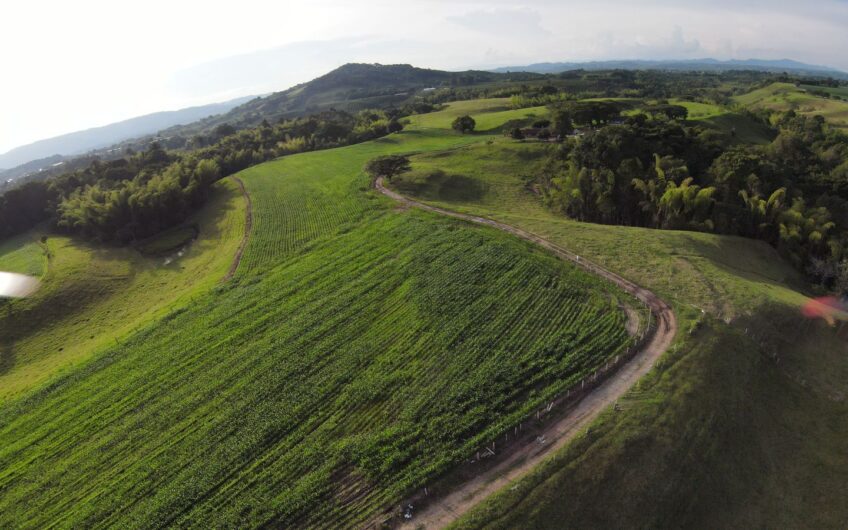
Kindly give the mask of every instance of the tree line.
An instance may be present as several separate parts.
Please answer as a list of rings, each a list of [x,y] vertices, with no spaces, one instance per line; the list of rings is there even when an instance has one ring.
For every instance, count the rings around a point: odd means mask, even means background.
[[[737,145],[723,133],[669,119],[663,109],[650,115],[640,114],[627,118],[624,122],[594,130],[580,140],[568,139],[549,156],[542,174],[534,179],[547,205],[571,217],[590,222],[713,232],[761,239],[776,247],[788,260],[826,286],[848,292],[848,134],[829,128],[821,116],[800,116],[792,112],[772,115],[770,122],[778,134],[769,145]]]
[[[0,195],[0,239],[28,230],[39,223],[49,220],[57,229],[101,241],[121,244],[147,237],[182,222],[207,200],[212,184],[221,178],[256,164],[284,155],[351,144],[380,137],[403,128],[399,120],[404,110],[363,110],[355,114],[334,110],[272,124],[265,121],[258,127],[240,130],[220,125],[211,137],[194,139],[194,148],[186,151],[167,150],[157,141],[141,152],[127,151],[123,157],[108,161],[94,160],[85,167],[41,181],[30,181]]]

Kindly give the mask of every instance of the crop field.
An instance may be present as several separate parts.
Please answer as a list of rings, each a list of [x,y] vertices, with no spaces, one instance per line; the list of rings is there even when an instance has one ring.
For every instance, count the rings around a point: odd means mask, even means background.
[[[347,527],[359,525],[387,505],[453,467],[543,403],[630,346],[618,289],[507,234],[414,210],[404,210],[369,189],[362,165],[376,154],[453,149],[496,136],[455,134],[429,125],[356,146],[291,156],[240,173],[253,202],[253,230],[238,273],[230,283],[193,290],[193,303],[177,305],[50,384],[0,406],[0,527],[34,528],[46,526],[193,527]],[[50,239],[57,260],[66,252]]]
[[[547,210],[520,177],[539,163],[525,152],[523,165],[515,163],[515,150],[534,149],[531,144],[506,140],[438,153],[422,153],[412,158],[412,170],[393,182],[395,188],[434,205],[493,218],[543,236],[657,292],[675,308],[684,333],[656,369],[620,401],[620,411],[606,411],[586,436],[580,438],[509,489],[491,497],[453,527],[460,528],[664,527],[678,525],[701,528],[733,527],[746,520],[746,526],[838,527],[848,505],[838,491],[848,470],[844,448],[848,411],[843,397],[848,394],[848,347],[834,329],[802,320],[798,309],[808,295],[803,278],[764,243],[741,238],[701,233],[599,225],[572,221]],[[442,195],[438,184],[460,174],[465,186]]]
[[[112,248],[84,242],[61,235],[47,234],[46,247],[49,251],[49,268],[39,239],[45,232],[36,230],[6,243],[0,256],[0,269],[38,274],[38,268],[45,269],[40,290],[30,299],[11,302],[0,317],[0,368],[0,402],[11,399],[86,360],[99,350],[116,343],[149,320],[162,315],[218,282],[225,274],[244,231],[244,201],[237,187],[231,181],[224,181],[217,188],[209,207],[189,221],[200,228],[200,236],[179,255],[177,250],[170,256],[144,256],[133,248]]]

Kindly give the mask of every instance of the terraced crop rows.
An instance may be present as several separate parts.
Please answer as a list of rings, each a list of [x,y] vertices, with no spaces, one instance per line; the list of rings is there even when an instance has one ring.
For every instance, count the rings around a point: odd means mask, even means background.
[[[423,214],[389,214],[279,267],[259,281],[206,296],[195,308],[177,314],[114,351],[86,370],[10,409],[0,416],[1,524],[34,527],[61,520],[75,524],[115,524],[132,527],[177,525],[250,526],[261,524],[316,525],[357,522],[384,504],[445,469],[517,421],[549,397],[628,345],[621,313],[612,310],[594,280],[543,255],[527,256],[527,245]],[[357,491],[335,492],[340,483]]]

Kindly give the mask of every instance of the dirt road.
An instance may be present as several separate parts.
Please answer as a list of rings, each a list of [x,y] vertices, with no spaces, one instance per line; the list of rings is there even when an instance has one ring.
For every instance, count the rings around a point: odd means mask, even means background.
[[[613,404],[653,367],[656,361],[670,345],[677,331],[677,323],[673,312],[667,304],[653,293],[541,237],[510,225],[482,217],[464,214],[428,205],[407,198],[385,187],[381,177],[375,181],[376,190],[406,206],[419,208],[439,214],[499,229],[539,245],[554,254],[614,283],[646,304],[652,313],[656,323],[653,333],[632,359],[617,370],[565,414],[544,427],[543,436],[546,441],[542,444],[534,441],[511,447],[507,454],[500,454],[499,463],[463,483],[450,493],[430,502],[413,516],[402,528],[442,528],[456,520],[488,496],[505,487],[531,470],[547,455],[564,446],[580,432],[585,430],[602,411]]]

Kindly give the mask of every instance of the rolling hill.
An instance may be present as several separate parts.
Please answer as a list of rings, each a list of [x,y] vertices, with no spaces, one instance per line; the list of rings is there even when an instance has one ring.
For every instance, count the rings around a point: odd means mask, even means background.
[[[772,83],[772,84],[734,98],[737,103],[750,108],[783,111],[793,110],[797,113],[809,115],[821,115],[831,124],[841,128],[848,128],[848,102],[836,99],[826,98],[813,94],[809,90],[790,83]]]
[[[174,127],[162,132],[166,135],[189,135],[202,133],[224,123],[239,127],[255,126],[265,119],[269,121],[300,116],[306,113],[332,108],[351,111],[397,104],[405,101],[418,90],[446,86],[469,86],[497,81],[542,79],[539,74],[500,74],[483,71],[468,71],[452,72],[419,68],[406,64],[391,65],[350,63],[308,82],[245,103],[224,114],[182,127]]]

